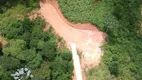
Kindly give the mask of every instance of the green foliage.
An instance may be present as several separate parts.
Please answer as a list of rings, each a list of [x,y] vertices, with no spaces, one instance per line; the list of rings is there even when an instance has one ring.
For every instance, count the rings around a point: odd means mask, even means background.
[[[22,23],[19,19],[15,18],[16,19],[12,18],[8,20],[2,24],[0,24],[0,30],[2,34],[3,35],[8,38],[10,39],[15,38],[23,33],[21,32],[23,28]]]
[[[9,72],[5,70],[1,65],[0,68],[0,80],[11,80],[8,75]]]
[[[8,45],[6,46],[8,47],[4,47],[3,50],[4,55],[9,56],[10,55],[14,57],[18,56],[22,50],[24,50],[26,42],[25,44],[25,41],[18,39],[14,40],[13,38],[12,40],[10,40]]]
[[[95,0],[59,0],[59,2],[61,9],[65,16],[66,17],[70,20],[76,22],[88,22],[93,18],[95,17],[94,12],[95,12],[93,7],[94,7],[93,4],[93,2],[97,1]]]
[[[2,35],[3,35],[7,38],[8,44],[0,50],[2,52],[0,56],[0,60],[3,62],[0,62],[0,66],[2,66],[2,68],[0,70],[0,79],[3,80],[12,80],[10,76],[10,74],[18,68],[24,67],[25,66],[31,69],[33,73],[34,78],[31,79],[34,80],[70,80],[71,78],[73,69],[72,62],[71,52],[67,49],[65,48],[61,51],[62,50],[58,49],[58,41],[57,43],[58,36],[57,36],[53,33],[53,29],[50,27],[48,31],[44,32],[43,31],[45,24],[44,20],[40,17],[30,20],[28,17],[21,19],[19,17],[15,18],[11,18],[0,25],[0,30]],[[55,66],[60,65],[57,67]],[[5,71],[5,73],[2,72]],[[56,72],[60,71],[59,72],[59,73]],[[56,75],[53,74],[57,73],[56,74]],[[61,59],[59,60],[56,59]],[[53,69],[52,67],[53,65]]]
[[[39,0],[0,0],[0,24],[10,19],[10,17],[14,17],[12,18],[15,19],[15,17],[19,16],[23,18],[23,16],[27,15],[27,13],[28,13],[34,9],[37,8],[39,8]],[[15,20],[10,20],[13,21]]]
[[[38,68],[40,65],[42,61],[42,58],[40,54],[37,54],[35,58],[31,61],[28,63],[28,66],[32,69]]]
[[[52,80],[50,78],[50,74],[51,70],[49,69],[49,65],[45,62],[43,62],[40,67],[39,69],[33,70],[33,75],[34,75],[36,76],[32,79],[35,80]]]
[[[44,47],[45,42],[41,40],[39,41],[38,41],[37,45],[38,49],[43,49]]]
[[[118,61],[115,61],[115,60],[111,62],[108,66],[111,74],[116,75],[114,76],[118,76],[119,72],[118,73],[119,69],[118,71],[118,65],[119,65]]]
[[[57,45],[54,41],[53,43],[52,40],[44,44],[44,46],[42,50],[42,54],[41,52],[42,56],[45,56],[48,61],[50,61],[54,60],[54,59],[56,56],[56,49]]]
[[[65,51],[62,53],[61,54],[62,59],[64,60],[71,61],[72,59],[72,54],[70,54],[71,52],[67,50],[68,51]]]
[[[0,67],[1,65],[3,69],[4,68],[6,70],[13,69],[17,68],[20,64],[19,60],[12,57],[8,57],[2,56],[0,58]]]
[[[30,9],[37,8],[39,7],[39,0],[23,0],[25,1],[21,0],[0,0],[0,13],[3,13],[9,8],[17,6],[19,4],[24,6]]]
[[[20,52],[20,53],[17,57],[18,59],[29,62],[29,61],[33,60],[36,55],[36,50],[34,49],[29,49],[31,50],[27,50]]]
[[[56,57],[55,61],[51,63],[51,67],[50,65],[52,71],[51,76],[52,76],[52,80],[70,80],[71,78],[73,66],[72,63],[65,60],[64,60],[59,56],[60,57]]]
[[[101,63],[100,66],[98,66],[89,70],[90,71],[85,72],[88,80],[113,80],[114,78],[114,80],[116,79],[112,76],[111,75],[109,70],[107,66],[103,63]]]
[[[60,42],[64,39],[62,37],[58,37],[58,41]]]

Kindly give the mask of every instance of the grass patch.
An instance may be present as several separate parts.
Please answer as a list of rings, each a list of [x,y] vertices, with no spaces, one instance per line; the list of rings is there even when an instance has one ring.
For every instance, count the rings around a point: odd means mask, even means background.
[[[104,25],[99,23],[103,23],[104,19],[104,15],[107,14],[108,10],[108,6],[102,2],[98,0],[59,0],[59,3],[61,10],[66,18],[71,21],[74,22],[89,22],[95,24],[97,24],[100,29],[102,30],[102,27]]]

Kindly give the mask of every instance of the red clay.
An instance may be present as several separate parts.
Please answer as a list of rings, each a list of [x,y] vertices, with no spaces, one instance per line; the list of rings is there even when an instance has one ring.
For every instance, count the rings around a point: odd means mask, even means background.
[[[67,45],[71,45],[69,44],[74,43],[76,44],[79,51],[82,51],[82,55],[81,64],[83,71],[86,68],[90,68],[95,66],[99,64],[101,56],[103,55],[103,52],[101,52],[97,50],[99,46],[101,46],[106,36],[106,34],[98,30],[95,25],[93,25],[89,23],[74,23],[70,22],[64,17],[59,8],[57,0],[47,0],[45,1],[41,1],[40,6],[41,6],[40,11],[41,14],[49,24],[51,24],[54,29],[59,36],[64,37],[62,38],[66,41]]]

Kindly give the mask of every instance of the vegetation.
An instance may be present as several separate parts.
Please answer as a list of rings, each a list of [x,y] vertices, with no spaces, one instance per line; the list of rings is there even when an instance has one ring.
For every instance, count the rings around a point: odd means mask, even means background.
[[[97,25],[99,29],[107,33],[108,35],[107,42],[108,43],[102,46],[105,54],[99,67],[92,69],[88,72],[87,71],[88,80],[142,80],[142,71],[141,73],[142,67],[142,63],[141,65],[142,59],[142,35],[140,24],[141,16],[140,5],[142,5],[141,1],[139,0],[59,0],[60,7],[63,13],[70,21],[77,22],[89,22]]]
[[[22,5],[26,7],[27,8],[31,9],[39,7],[39,0],[23,0],[25,1],[21,0],[0,0],[0,13],[4,13],[8,8],[10,8],[14,7],[18,5]]]
[[[25,17],[23,20],[19,18],[12,18],[6,21],[2,24],[0,24],[0,28],[1,34],[2,35],[8,39],[8,44],[4,47],[2,47],[2,50],[0,58],[1,62],[0,63],[0,79],[3,80],[12,80],[12,77],[9,76],[12,72],[16,70],[17,68],[26,67],[30,68],[33,73],[34,77],[33,80],[70,80],[72,75],[73,68],[72,61],[72,56],[70,51],[64,48],[64,50],[62,51],[58,48],[56,47],[58,46],[57,43],[59,43],[55,40],[59,37],[54,35],[52,28],[51,28],[46,32],[44,32],[42,31],[44,26],[45,26],[45,22],[39,17],[35,18],[37,19],[30,20],[29,18]],[[64,40],[60,40],[61,43]]]
[[[33,78],[27,80],[70,80],[72,76],[73,72],[72,57],[71,53],[68,49],[64,47],[64,41],[60,37],[55,35],[51,26],[48,30],[49,31],[43,32],[43,28],[44,28],[46,23],[44,21],[41,17],[37,16],[38,17],[34,19],[30,19],[27,17],[27,13],[33,9],[37,7],[39,7],[39,0],[28,0],[24,1],[20,0],[0,0],[0,37],[4,37],[8,44],[2,47],[2,43],[0,40],[0,80],[14,80],[12,76],[9,75],[13,73],[18,69],[21,68],[26,67],[30,69],[33,75]],[[62,43],[60,47],[58,43]]]
[[[19,16],[22,17],[26,15],[28,14],[26,13],[28,13],[32,10],[38,8],[39,8],[39,0],[23,0],[25,1],[21,0],[0,0],[0,23],[2,23],[2,21],[7,19],[11,17]]]

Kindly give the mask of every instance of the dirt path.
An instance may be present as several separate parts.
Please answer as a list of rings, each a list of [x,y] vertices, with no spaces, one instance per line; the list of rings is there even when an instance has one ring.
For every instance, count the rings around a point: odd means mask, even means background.
[[[74,43],[76,44],[79,51],[82,51],[82,55],[81,64],[82,69],[93,67],[99,64],[100,60],[100,59],[103,54],[98,47],[101,46],[101,45],[104,40],[106,36],[103,32],[99,31],[96,27],[90,24],[85,24],[77,23],[79,24],[74,24],[65,19],[62,14],[59,8],[58,9],[58,5],[56,1],[57,0],[53,0],[53,2],[50,1],[52,0],[46,0],[46,2],[43,2],[43,0],[40,4],[41,8],[40,9],[41,16],[42,15],[48,23],[50,23],[55,30],[58,35],[59,33],[59,36],[63,37],[63,38],[66,42],[68,46],[72,43]],[[82,27],[79,27],[80,26]]]

